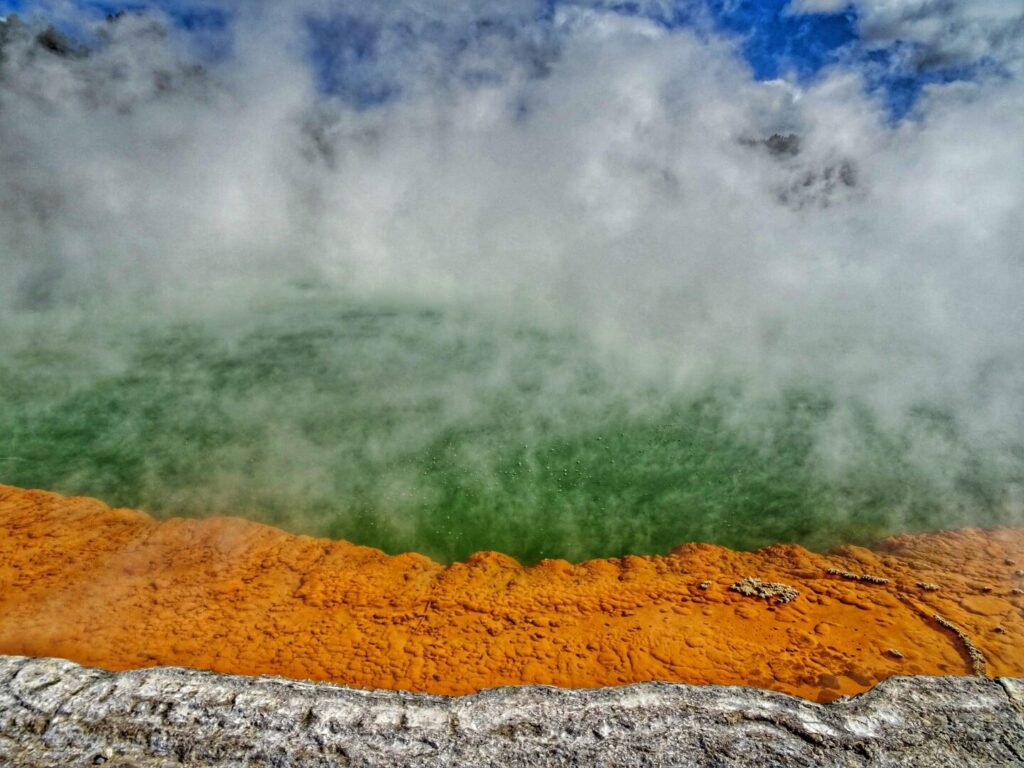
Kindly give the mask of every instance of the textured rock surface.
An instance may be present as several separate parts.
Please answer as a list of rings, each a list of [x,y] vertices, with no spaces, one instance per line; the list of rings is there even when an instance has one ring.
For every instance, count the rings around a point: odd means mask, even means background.
[[[973,678],[895,678],[854,699],[826,705],[756,689],[649,683],[620,688],[573,690],[537,687],[495,689],[457,698],[383,691],[371,692],[277,679],[228,676],[170,667],[110,674],[59,660],[0,656],[0,764],[37,767],[83,765],[131,766],[222,765],[322,766],[331,765],[459,765],[539,766],[543,765],[920,766],[1024,766],[1024,724],[1020,681]]]
[[[822,701],[866,690],[883,678],[902,675],[967,675],[1024,676],[1024,548],[1024,530],[968,530],[893,538],[875,550],[848,547],[826,556],[788,545],[741,553],[710,545],[686,545],[663,557],[629,557],[580,563],[549,560],[528,568],[498,553],[482,553],[447,567],[415,554],[395,556],[343,542],[293,535],[235,518],[157,522],[139,511],[111,509],[97,501],[0,486],[0,653],[64,658],[113,670],[155,666],[185,666],[237,674],[269,674],[369,687],[455,695],[505,685],[607,686],[654,680],[763,687]],[[730,586],[747,577],[788,586],[800,593],[788,604],[730,591]]]

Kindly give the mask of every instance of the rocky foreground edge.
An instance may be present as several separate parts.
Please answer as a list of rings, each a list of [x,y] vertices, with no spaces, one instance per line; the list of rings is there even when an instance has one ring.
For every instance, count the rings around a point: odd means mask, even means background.
[[[62,660],[8,656],[0,658],[0,764],[7,766],[239,766],[542,766],[546,765],[897,766],[1024,766],[1024,680],[1007,678],[945,677],[890,678],[865,694],[826,705],[754,688],[645,683],[616,688],[566,689],[537,686],[499,688],[459,697],[350,689],[329,684],[229,675],[166,667],[111,673]]]

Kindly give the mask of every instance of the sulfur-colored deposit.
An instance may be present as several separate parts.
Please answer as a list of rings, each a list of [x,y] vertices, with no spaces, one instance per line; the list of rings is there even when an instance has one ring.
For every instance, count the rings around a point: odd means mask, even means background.
[[[629,557],[580,563],[548,560],[529,568],[497,553],[482,553],[447,567],[415,554],[392,556],[353,544],[298,536],[236,518],[157,521],[138,511],[111,509],[97,501],[0,486],[0,654],[55,656],[114,670],[161,665],[183,665],[226,672],[308,678],[365,687],[459,694],[500,685],[537,683],[584,688],[652,680],[761,686],[823,701],[864,690],[894,674],[1024,676],[1024,529],[966,530],[891,538],[872,550],[848,546],[825,557],[795,546],[777,546],[750,553],[690,543],[663,557]]]

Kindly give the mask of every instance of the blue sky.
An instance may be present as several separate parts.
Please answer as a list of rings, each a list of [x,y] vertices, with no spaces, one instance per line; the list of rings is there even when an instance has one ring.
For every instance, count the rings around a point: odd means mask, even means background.
[[[703,10],[692,0],[677,0],[673,3],[629,0],[622,2],[600,2],[601,6],[621,14],[645,16],[670,29],[694,25],[701,9],[712,19],[717,30],[740,40],[739,48],[758,80],[786,77],[807,82],[823,68],[838,61],[863,70],[868,88],[883,99],[895,119],[907,114],[925,84],[973,77],[982,62],[919,67],[906,64],[913,59],[913,44],[896,40],[885,46],[861,44],[857,8],[852,4],[834,12],[797,14],[787,12],[791,0],[706,0]],[[374,80],[376,68],[368,66],[378,54],[376,43],[379,30],[346,12],[354,3],[339,1],[339,12],[309,20],[311,57],[322,89],[366,106],[385,101],[397,94],[397,88],[385,79]],[[181,27],[195,33],[208,54],[215,56],[229,49],[231,16],[224,6],[174,0],[156,0],[152,3],[81,0],[79,6],[100,14],[157,7],[172,16]],[[31,15],[43,5],[29,0],[0,0],[0,10]],[[536,23],[543,26],[567,0],[538,0]]]
[[[834,14],[790,15],[783,13],[790,0],[709,0],[708,7],[719,29],[744,37],[743,53],[759,78],[772,78],[791,71],[804,76],[812,74],[833,59],[836,50],[856,40],[856,13],[851,7]],[[158,0],[152,3],[126,2],[79,2],[82,7],[108,14],[119,10],[138,11],[148,6],[159,8],[175,17],[187,28],[220,28],[229,21],[223,10],[172,0]],[[692,14],[688,9],[689,3],[677,3],[667,15],[660,8],[653,14],[659,22],[672,27],[684,26],[692,22]],[[4,12],[31,13],[40,4],[27,0],[0,0],[0,9]],[[609,5],[615,11],[629,15],[651,15],[641,4],[628,1]],[[559,2],[538,3],[540,11],[558,6]]]

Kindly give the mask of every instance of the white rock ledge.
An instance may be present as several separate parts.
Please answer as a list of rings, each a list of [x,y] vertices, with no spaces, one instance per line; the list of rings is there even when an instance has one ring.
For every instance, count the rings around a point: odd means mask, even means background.
[[[892,678],[864,695],[825,706],[786,695],[749,688],[652,683],[590,690],[543,687],[500,688],[458,698],[360,689],[271,678],[222,675],[175,667],[110,673],[61,660],[0,656],[0,765],[40,768],[87,765],[124,766],[540,766],[552,765],[607,766],[943,766],[1024,766],[1024,680],[963,678]]]

